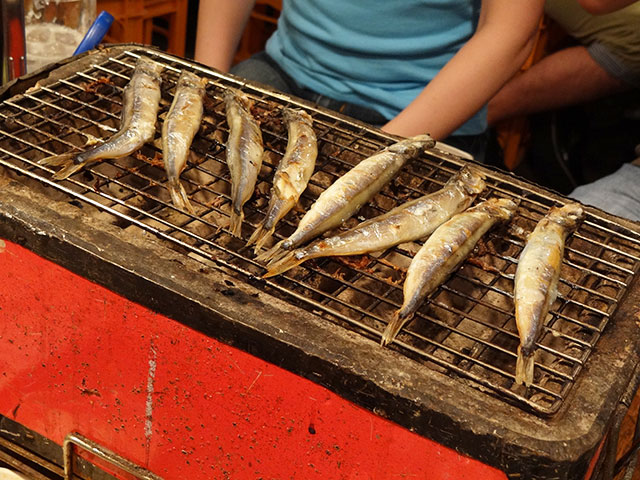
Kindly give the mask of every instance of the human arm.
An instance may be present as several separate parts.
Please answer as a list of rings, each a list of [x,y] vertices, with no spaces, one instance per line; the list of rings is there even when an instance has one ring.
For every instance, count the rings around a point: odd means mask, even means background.
[[[230,68],[240,39],[256,0],[201,0],[199,5],[194,59],[197,61],[225,72]]]
[[[558,51],[544,58],[523,73],[514,77],[490,100],[488,111],[488,123],[492,125],[515,116],[526,115],[590,101],[630,88],[625,82],[614,77],[601,67],[592,57],[585,46],[576,46]]]
[[[469,40],[412,102],[393,119],[383,126],[383,130],[402,136],[410,136],[427,132],[437,139],[445,138],[477,112],[523,64],[531,48],[536,30],[543,11],[544,0],[521,0],[514,6],[514,0],[483,0],[477,30]]]
[[[636,2],[638,0],[578,0],[578,3],[588,12],[594,14],[605,14],[610,13],[625,7],[631,4]]]

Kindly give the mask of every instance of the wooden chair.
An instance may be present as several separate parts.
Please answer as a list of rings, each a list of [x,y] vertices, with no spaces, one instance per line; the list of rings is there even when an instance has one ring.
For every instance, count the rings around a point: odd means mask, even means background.
[[[151,45],[154,33],[159,34],[166,38],[167,46],[166,52],[180,56],[184,56],[185,52],[188,0],[97,0],[97,11],[106,10],[116,18],[105,41],[115,43],[124,43],[131,42]],[[165,19],[166,28],[154,23],[154,19]]]

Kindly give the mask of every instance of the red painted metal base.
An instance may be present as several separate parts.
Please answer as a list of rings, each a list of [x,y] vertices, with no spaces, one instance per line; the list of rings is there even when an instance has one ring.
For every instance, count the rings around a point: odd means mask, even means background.
[[[350,403],[318,385],[239,350],[230,347],[149,310],[56,265],[15,244],[2,242],[0,246],[0,366],[0,413],[61,444],[67,433],[76,431],[165,478],[209,479],[214,478],[378,479],[387,478],[474,479],[506,479],[504,473],[415,434]]]

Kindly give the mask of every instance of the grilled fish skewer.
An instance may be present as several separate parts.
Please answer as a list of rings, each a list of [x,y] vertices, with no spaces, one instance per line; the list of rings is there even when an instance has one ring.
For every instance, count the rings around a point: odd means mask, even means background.
[[[295,248],[329,230],[339,225],[352,216],[361,206],[375,195],[384,185],[388,183],[408,160],[416,156],[424,149],[432,147],[435,143],[429,135],[419,135],[401,141],[362,161],[328,187],[318,198],[301,220],[295,232],[288,238],[275,245],[272,249],[257,257],[260,262],[281,257],[283,251]]]
[[[448,276],[466,259],[482,236],[496,223],[508,221],[513,215],[518,205],[511,200],[492,198],[455,216],[439,227],[428,239],[414,257],[408,269],[403,287],[404,300],[402,306],[394,315],[382,335],[381,345],[385,346],[392,342],[405,324],[410,321],[426,297],[445,281]]]
[[[583,207],[573,202],[561,208],[553,207],[537,225],[529,237],[519,259],[514,281],[515,318],[520,338],[516,368],[516,383],[529,386],[533,381],[534,371],[534,350],[536,341],[547,314],[557,295],[557,289],[566,238],[577,226],[584,215]]]
[[[161,95],[161,75],[163,66],[141,55],[137,61],[132,77],[124,90],[120,130],[102,144],[79,153],[73,152],[41,159],[38,163],[43,165],[64,167],[53,175],[53,179],[60,180],[68,177],[90,163],[106,159],[113,159],[126,156],[136,151],[155,136],[155,127]]]
[[[269,205],[266,215],[256,230],[250,238],[247,245],[255,244],[256,253],[274,232],[277,222],[281,219],[294,207],[313,173],[318,152],[316,136],[312,126],[312,117],[302,110],[284,109],[283,115],[288,129],[288,142],[286,151],[275,172]]]
[[[354,255],[385,250],[393,246],[425,237],[433,232],[437,227],[457,213],[467,208],[485,187],[484,177],[478,172],[466,166],[448,181],[440,190],[403,204],[386,213],[366,221],[347,231],[331,237],[319,240],[306,247],[294,250],[281,259],[268,265],[265,278],[282,273],[307,260],[320,257]]]
[[[193,139],[200,127],[203,113],[203,100],[205,93],[206,80],[202,79],[191,72],[183,71],[178,80],[173,101],[163,124],[162,137],[163,160],[168,180],[168,188],[174,205],[193,213],[195,213],[184,188],[179,179],[181,173],[185,167]]]
[[[230,228],[232,235],[240,237],[242,224],[244,217],[243,207],[253,194],[258,174],[262,165],[263,147],[262,135],[258,124],[251,112],[252,101],[240,91],[229,89],[224,96],[229,133],[227,144],[227,162],[231,176],[231,189],[232,211],[230,217]]]

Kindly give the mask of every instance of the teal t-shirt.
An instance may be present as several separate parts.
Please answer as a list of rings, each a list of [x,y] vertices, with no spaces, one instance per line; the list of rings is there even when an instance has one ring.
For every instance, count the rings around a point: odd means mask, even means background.
[[[480,0],[284,0],[277,30],[267,43],[266,51],[297,83],[327,97],[372,108],[390,120],[409,104],[448,61],[465,43],[473,33],[477,22]],[[483,109],[454,133],[461,135],[479,134],[486,129],[486,109]]]

